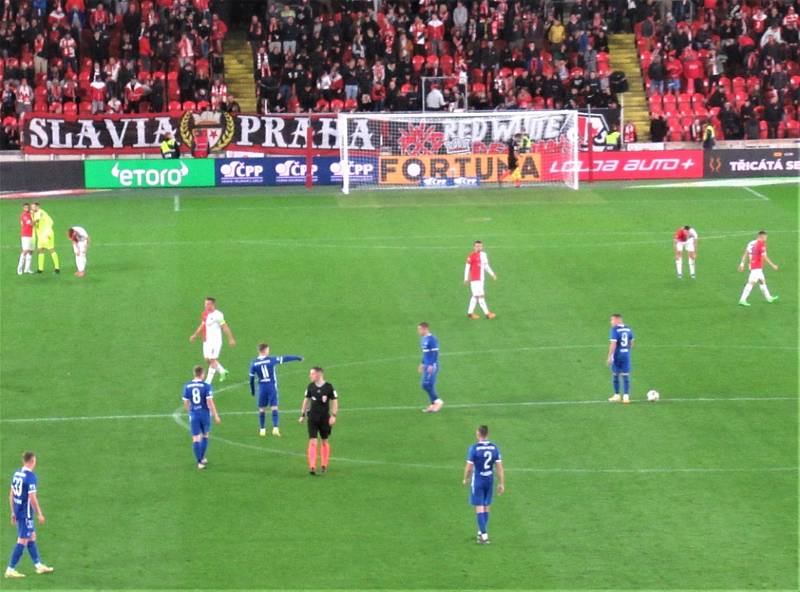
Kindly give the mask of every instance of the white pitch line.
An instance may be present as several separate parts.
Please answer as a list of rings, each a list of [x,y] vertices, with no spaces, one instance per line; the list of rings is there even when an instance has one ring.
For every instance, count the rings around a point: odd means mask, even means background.
[[[522,473],[579,475],[590,474],[675,474],[679,473],[692,474],[735,473],[778,472],[798,472],[798,467],[757,467],[747,468],[735,467],[731,468],[719,467],[654,468],[549,468],[509,467],[505,471]],[[422,469],[443,470],[457,472],[461,470],[460,466],[450,465],[391,461],[368,459],[355,459],[343,457],[331,457],[331,461],[354,464],[378,466],[389,466]],[[214,435],[213,441],[262,453],[268,453],[298,458],[305,458],[305,453],[289,450],[272,448],[268,446],[251,444],[236,441]],[[170,416],[179,427],[185,429],[189,426],[182,418],[182,409],[179,408]]]
[[[752,194],[760,198],[765,201],[770,201],[768,197],[767,197],[763,194],[747,186],[743,186],[743,189]]]
[[[102,421],[148,419],[162,419],[174,417],[174,413],[155,413],[147,414],[48,417],[30,418],[6,418],[0,419],[0,423],[29,423]],[[605,398],[587,400],[557,400],[446,404],[444,409],[475,409],[491,407],[527,407],[550,406],[580,406],[600,404],[609,405]],[[746,396],[742,397],[683,397],[662,399],[659,404],[670,403],[702,403],[799,401],[798,396],[779,396],[759,397]],[[340,413],[403,411],[417,411],[422,409],[421,405],[410,405],[406,406],[378,406],[341,408]],[[230,416],[253,415],[257,412],[253,409],[245,411],[233,411],[221,412],[220,416]],[[296,414],[296,410],[281,410],[280,414]],[[647,401],[633,401],[633,403],[647,403]],[[232,388],[239,385],[229,385],[226,389]],[[218,393],[224,389],[218,389]]]

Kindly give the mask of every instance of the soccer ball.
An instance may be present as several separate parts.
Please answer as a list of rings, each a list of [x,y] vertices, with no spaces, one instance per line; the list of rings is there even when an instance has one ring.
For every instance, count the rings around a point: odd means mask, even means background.
[[[657,401],[660,399],[660,395],[658,391],[654,390],[649,390],[646,395],[648,401],[653,402]]]

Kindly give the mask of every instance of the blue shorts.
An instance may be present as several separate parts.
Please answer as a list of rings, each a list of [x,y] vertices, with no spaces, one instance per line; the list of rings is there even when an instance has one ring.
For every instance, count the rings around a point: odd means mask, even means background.
[[[631,369],[631,360],[629,356],[614,359],[611,367],[612,373],[617,374],[630,373]]]
[[[428,366],[426,365],[423,370],[422,377],[422,385],[428,385],[435,384],[438,375],[439,369],[438,364],[434,364],[434,370],[431,372],[428,371]]]
[[[471,505],[476,506],[488,506],[492,504],[493,484],[493,479],[477,479],[477,478],[472,481],[470,500]]]
[[[191,435],[196,436],[204,434],[208,434],[211,430],[211,416],[210,411],[200,411],[190,412],[189,417],[189,423]]]
[[[257,397],[257,406],[260,408],[278,406],[278,393],[276,389],[271,387],[262,387],[260,385]]]
[[[27,517],[26,513],[22,512],[16,516],[18,537],[24,539],[31,539],[35,532],[35,525],[33,517]]]

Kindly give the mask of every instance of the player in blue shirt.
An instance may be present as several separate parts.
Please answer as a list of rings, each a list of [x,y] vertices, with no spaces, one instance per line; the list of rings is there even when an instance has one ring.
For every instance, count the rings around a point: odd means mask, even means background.
[[[477,443],[470,446],[467,455],[463,481],[464,486],[469,483],[471,488],[470,502],[475,508],[478,527],[477,543],[482,544],[489,544],[488,533],[487,529],[494,484],[494,475],[496,471],[499,481],[497,488],[498,495],[505,491],[505,478],[501,455],[497,446],[488,440],[489,430],[486,425],[480,425],[476,433]]]
[[[273,357],[269,356],[270,349],[268,344],[262,342],[258,347],[258,357],[253,360],[250,367],[249,378],[251,395],[256,396],[255,382],[258,381],[258,393],[257,402],[259,414],[259,436],[266,437],[265,418],[266,407],[270,405],[272,412],[273,436],[280,437],[279,425],[278,396],[278,380],[275,366],[294,361],[303,361],[303,357],[291,355]]]
[[[37,492],[37,479],[34,470],[37,458],[33,452],[28,451],[23,453],[23,466],[13,474],[9,496],[11,512],[11,523],[17,526],[18,537],[5,573],[5,578],[17,579],[26,577],[15,568],[22,557],[26,545],[38,575],[51,573],[55,570],[42,563],[37,548],[35,526],[33,517],[35,513],[41,525],[46,521],[38,501]]]
[[[634,335],[632,329],[624,323],[621,314],[613,314],[610,321],[611,325],[607,363],[611,370],[614,395],[609,398],[609,402],[622,402],[627,405],[630,401],[631,351],[634,345]],[[620,393],[620,376],[622,380],[622,397]]]
[[[434,413],[439,411],[442,407],[444,403],[437,395],[435,386],[439,370],[438,358],[439,356],[439,346],[437,338],[430,331],[428,323],[423,322],[418,325],[418,333],[421,339],[422,359],[417,371],[421,374],[421,385],[428,395],[429,399],[429,405],[422,411],[428,413]]]
[[[185,384],[183,394],[184,409],[188,412],[190,431],[192,438],[192,446],[198,469],[205,469],[207,464],[206,453],[211,425],[211,419],[212,413],[215,422],[219,424],[221,420],[217,412],[213,397],[213,391],[211,385],[204,381],[204,367],[199,365],[194,367],[194,379]]]

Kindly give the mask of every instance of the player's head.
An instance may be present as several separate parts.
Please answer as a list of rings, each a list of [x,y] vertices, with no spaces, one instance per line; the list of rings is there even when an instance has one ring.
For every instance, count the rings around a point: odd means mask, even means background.
[[[315,383],[320,382],[324,380],[324,373],[323,368],[319,366],[315,366],[310,370],[309,375],[311,381]]]
[[[196,380],[202,380],[204,376],[204,367],[200,365],[196,365],[193,369],[193,373]]]
[[[30,451],[25,451],[22,456],[23,465],[32,469],[36,466],[36,456],[34,452]]]
[[[479,252],[483,250],[483,245],[482,241],[478,240],[476,240],[475,242],[474,240],[473,248],[475,252]]]
[[[68,238],[73,239],[74,239],[75,235],[75,232],[73,228],[69,228],[67,232],[67,234]]]
[[[38,211],[40,208],[40,204],[37,202],[35,202],[31,204],[31,210],[34,212]]]
[[[481,425],[477,428],[476,435],[477,439],[480,440],[484,440],[488,438],[489,433],[489,429],[487,425]]]
[[[762,241],[762,242],[766,242],[767,241],[768,233],[764,230],[760,230],[758,233],[758,239]]]
[[[687,225],[683,226],[683,228],[684,230],[688,231],[692,228],[691,227],[690,225]]]
[[[261,342],[258,346],[258,350],[259,354],[263,356],[267,356],[268,355],[270,350],[270,346],[266,343]]]
[[[618,324],[622,323],[622,315],[618,313],[616,313],[611,315],[610,320],[611,325],[614,326],[618,325]]]
[[[30,204],[26,202],[25,204],[24,202],[22,206],[23,212],[28,212],[30,209]]]
[[[418,335],[423,336],[429,334],[430,330],[429,329],[429,324],[426,322],[420,322],[417,327],[418,331]]]
[[[216,302],[215,298],[211,297],[206,297],[205,300],[205,309],[208,311],[213,311],[215,308]]]

